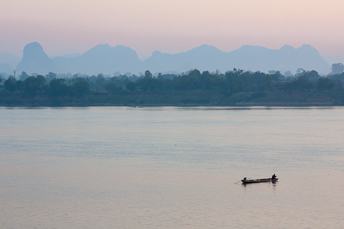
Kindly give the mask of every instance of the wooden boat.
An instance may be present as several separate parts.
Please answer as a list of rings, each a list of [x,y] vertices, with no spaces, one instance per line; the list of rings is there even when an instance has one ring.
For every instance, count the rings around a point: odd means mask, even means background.
[[[264,178],[262,179],[245,179],[241,180],[243,185],[249,184],[260,183],[276,183],[278,180],[278,178]]]

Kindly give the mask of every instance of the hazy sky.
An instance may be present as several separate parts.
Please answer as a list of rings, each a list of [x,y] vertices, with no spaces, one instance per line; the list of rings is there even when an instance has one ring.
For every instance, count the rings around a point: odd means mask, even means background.
[[[32,41],[40,41],[50,55],[55,55],[67,53],[81,52],[99,43],[122,44],[135,48],[142,55],[148,55],[155,50],[174,52],[190,48],[205,43],[214,45],[227,51],[245,44],[261,45],[274,48],[287,44],[297,46],[305,43],[313,45],[319,49],[325,56],[344,56],[344,0],[338,0],[172,0],[0,0],[0,52],[20,53],[25,43]]]

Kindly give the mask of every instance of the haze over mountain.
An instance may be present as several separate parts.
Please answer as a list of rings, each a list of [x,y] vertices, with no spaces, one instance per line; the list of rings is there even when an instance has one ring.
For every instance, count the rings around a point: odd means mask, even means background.
[[[0,53],[0,73],[3,72],[8,73],[15,69],[15,68],[18,63],[20,59],[20,58],[17,57],[11,54],[7,53]]]
[[[43,48],[38,42],[35,42],[28,44],[24,47],[22,59],[21,60],[17,67],[17,71],[21,72],[24,71],[30,73],[45,73],[52,72],[56,70],[53,60],[50,59],[43,49]]]
[[[280,49],[270,49],[258,46],[244,46],[234,51],[226,52],[220,50],[212,46],[207,45],[203,45],[185,52],[174,54],[164,54],[156,51],[150,58],[145,61],[145,66],[155,72],[174,71],[180,72],[189,70],[195,68],[202,70],[207,70],[216,71],[214,70],[227,71],[236,68],[245,70],[266,72],[272,70],[278,70],[282,72],[289,71],[295,72],[299,67],[308,70],[316,70],[322,73],[327,73],[329,70],[329,65],[321,56],[316,49],[308,45],[304,45],[298,48],[294,48],[290,46],[284,46]]]
[[[113,47],[104,43],[103,45],[99,45],[78,56],[74,57],[58,57],[53,59],[55,68],[57,72],[62,72],[95,74],[102,73],[110,74],[118,72],[130,72],[135,73],[141,71],[141,62],[137,55],[135,51],[130,48],[123,46],[117,46]]]
[[[82,54],[70,57],[60,57],[50,58],[39,43],[36,42],[26,45],[23,51],[23,56],[17,67],[18,72],[24,71],[28,73],[46,73],[50,72],[63,73],[105,74],[124,73],[141,73],[147,70],[154,72],[184,72],[192,69],[196,69],[212,71],[218,70],[224,72],[234,68],[246,70],[267,72],[271,70],[277,70],[283,72],[289,71],[294,72],[300,68],[307,70],[315,70],[324,74],[329,72],[329,65],[316,49],[309,45],[304,45],[300,47],[296,48],[286,45],[279,49],[273,49],[257,46],[244,46],[238,49],[232,51],[226,52],[209,45],[203,45],[183,52],[172,54],[164,53],[157,51],[145,60],[141,60],[133,49],[123,46],[112,46],[105,44],[96,46]]]

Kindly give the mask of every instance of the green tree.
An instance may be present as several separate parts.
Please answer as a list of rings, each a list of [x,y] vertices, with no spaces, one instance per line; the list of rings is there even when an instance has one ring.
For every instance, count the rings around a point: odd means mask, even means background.
[[[31,76],[25,79],[23,82],[24,93],[28,94],[34,96],[32,95],[42,94],[44,91],[46,84],[46,80],[44,76],[38,75],[40,76],[35,77]]]
[[[327,78],[320,78],[317,83],[317,88],[322,91],[325,90],[331,90],[335,86],[333,81]]]
[[[49,94],[52,96],[57,96],[55,97],[61,96],[65,96],[69,95],[69,88],[66,84],[66,83],[65,79],[52,79],[49,84]]]
[[[77,78],[73,80],[73,83],[71,87],[73,95],[77,96],[78,97],[82,97],[90,93],[90,86],[87,80],[83,78]]]
[[[13,76],[11,76],[4,82],[4,86],[7,91],[12,92],[13,92],[18,88],[17,81]]]

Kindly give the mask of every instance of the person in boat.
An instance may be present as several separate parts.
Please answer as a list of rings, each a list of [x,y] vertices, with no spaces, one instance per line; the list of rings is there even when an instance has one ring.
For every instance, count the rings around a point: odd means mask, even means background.
[[[244,177],[242,181],[245,182],[247,181],[247,177]]]
[[[276,180],[277,177],[274,173],[271,178],[273,179],[271,180]]]

